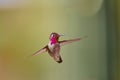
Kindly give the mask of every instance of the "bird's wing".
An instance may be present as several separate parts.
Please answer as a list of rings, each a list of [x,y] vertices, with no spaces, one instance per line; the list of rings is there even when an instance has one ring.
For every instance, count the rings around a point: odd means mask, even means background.
[[[32,56],[40,54],[48,51],[48,45],[47,45],[41,49],[37,51],[33,54],[32,55]]]
[[[61,47],[62,46],[64,45],[67,44],[78,41],[82,39],[87,37],[88,36],[83,36],[85,37],[78,38],[67,40],[59,41]]]

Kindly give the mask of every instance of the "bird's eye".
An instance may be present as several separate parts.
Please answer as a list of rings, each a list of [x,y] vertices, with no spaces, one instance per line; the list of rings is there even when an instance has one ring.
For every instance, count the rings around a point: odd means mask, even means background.
[[[52,34],[51,37],[54,37],[54,34]]]
[[[54,39],[55,37],[55,35],[53,34]]]

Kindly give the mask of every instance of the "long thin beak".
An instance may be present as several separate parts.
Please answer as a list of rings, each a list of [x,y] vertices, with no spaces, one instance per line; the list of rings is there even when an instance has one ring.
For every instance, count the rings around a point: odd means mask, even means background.
[[[66,36],[63,34],[59,34],[59,36]]]

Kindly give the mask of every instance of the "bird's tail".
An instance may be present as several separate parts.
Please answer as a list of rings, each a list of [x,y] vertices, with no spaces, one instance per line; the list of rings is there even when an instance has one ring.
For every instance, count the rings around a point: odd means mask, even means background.
[[[58,63],[62,63],[63,61],[60,55],[58,56],[53,56],[54,60]]]
[[[58,61],[55,62],[62,63],[63,62],[62,58],[60,57],[62,56],[60,56]]]

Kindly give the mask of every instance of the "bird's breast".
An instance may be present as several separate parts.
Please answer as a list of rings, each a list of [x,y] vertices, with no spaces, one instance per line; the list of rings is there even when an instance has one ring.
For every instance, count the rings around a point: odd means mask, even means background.
[[[48,45],[49,50],[52,52],[55,51],[53,50],[57,48],[60,47],[59,43],[51,44],[50,42]]]

